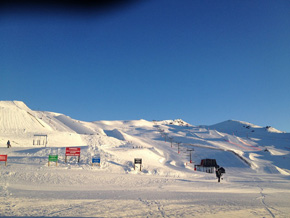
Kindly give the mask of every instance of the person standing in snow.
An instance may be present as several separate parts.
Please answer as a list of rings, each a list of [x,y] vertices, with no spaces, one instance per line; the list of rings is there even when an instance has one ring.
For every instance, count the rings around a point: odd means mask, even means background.
[[[216,177],[218,178],[218,182],[220,182],[220,178],[221,176],[218,170],[220,168],[216,168]]]
[[[7,148],[10,148],[11,146],[11,144],[9,140],[7,142]]]
[[[220,179],[223,173],[225,173],[225,169],[223,167],[219,167],[217,168],[216,169],[216,177],[218,178],[218,182],[220,182]]]

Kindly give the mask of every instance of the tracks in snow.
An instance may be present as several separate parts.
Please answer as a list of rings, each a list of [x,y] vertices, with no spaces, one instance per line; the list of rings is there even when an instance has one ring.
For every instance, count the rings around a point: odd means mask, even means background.
[[[149,214],[150,215],[146,217],[149,217],[154,216],[154,217],[158,215],[153,212],[155,211],[152,211],[152,206],[155,207],[157,207],[157,212],[160,213],[161,217],[166,217],[165,212],[165,211],[162,204],[158,201],[154,200],[148,201],[150,200],[144,200],[140,198],[138,200],[142,203],[149,207],[150,209]]]
[[[260,197],[256,198],[261,200],[260,201],[263,206],[272,218],[275,218],[276,217],[274,213],[271,211],[276,211],[285,215],[283,212],[275,208],[270,206],[265,202],[266,198],[266,194],[264,192],[264,188],[257,184],[257,186],[259,189],[259,190]],[[256,177],[255,179],[254,177],[254,182],[257,182],[262,181],[261,179]]]
[[[270,209],[269,204],[268,206],[265,202],[266,195],[263,193],[264,189],[262,187],[258,186],[259,190],[260,188],[260,193],[261,197],[258,198],[260,199],[262,204],[264,207],[268,212],[271,216],[273,218],[275,218],[275,216]]]
[[[10,197],[11,193],[9,192],[8,187],[7,177],[11,175],[7,172],[5,173],[7,174],[2,174],[1,177],[2,182],[0,184],[0,209],[1,207],[0,213],[0,217],[2,213],[4,214],[8,214],[12,215],[14,214],[11,214],[12,208],[16,206],[14,205],[10,199]]]

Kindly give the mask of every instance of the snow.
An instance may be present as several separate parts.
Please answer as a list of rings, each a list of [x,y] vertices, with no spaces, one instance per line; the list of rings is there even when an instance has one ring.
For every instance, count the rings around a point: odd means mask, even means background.
[[[221,131],[224,132],[230,133],[230,134],[236,131],[239,132],[246,132],[248,133],[253,131],[256,132],[262,133],[266,132],[273,133],[284,133],[270,126],[264,127],[252,124],[248,122],[232,120],[229,120],[210,126],[207,127],[211,129],[216,129]]]
[[[60,113],[30,110],[22,101],[0,101],[0,155],[8,154],[7,166],[0,161],[0,217],[7,217],[128,217],[277,217],[289,217],[290,183],[290,134],[270,128],[264,128],[242,121],[227,121],[211,126],[194,126],[182,120],[148,121],[144,120],[118,121],[103,121],[87,122],[76,120]],[[194,165],[206,158],[216,159],[218,164],[227,170],[219,184],[214,174],[194,171]],[[81,147],[81,155],[79,164],[76,157],[68,157],[68,163],[65,163],[65,149],[69,146]],[[36,134],[46,134],[48,139],[47,145],[33,145],[33,140]],[[52,154],[58,154],[59,158],[58,165],[52,162],[48,167],[48,157]],[[94,155],[100,155],[101,166],[92,166],[91,160]],[[142,168],[138,165],[134,168],[134,158],[142,158]],[[189,149],[194,149],[192,156],[193,163],[189,163]],[[7,139],[11,141],[12,148],[6,148]],[[178,142],[180,146],[180,154],[178,151]]]

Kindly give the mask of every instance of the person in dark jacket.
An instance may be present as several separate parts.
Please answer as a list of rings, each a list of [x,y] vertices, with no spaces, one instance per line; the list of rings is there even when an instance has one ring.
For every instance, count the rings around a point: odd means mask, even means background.
[[[225,169],[223,167],[220,167],[216,168],[216,177],[218,178],[218,182],[220,182],[220,179],[225,172]]]
[[[216,170],[216,177],[218,178],[218,182],[220,182],[220,178],[221,176],[218,170],[218,167]]]
[[[9,140],[7,142],[7,148],[10,148],[11,146],[11,144]]]

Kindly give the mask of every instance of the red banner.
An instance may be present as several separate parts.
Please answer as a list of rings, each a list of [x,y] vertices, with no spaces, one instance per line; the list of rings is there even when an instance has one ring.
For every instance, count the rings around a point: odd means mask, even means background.
[[[6,163],[7,159],[7,155],[0,155],[0,161],[5,161]]]
[[[66,150],[66,154],[64,155],[69,156],[80,156],[80,148],[76,147],[67,147]]]

